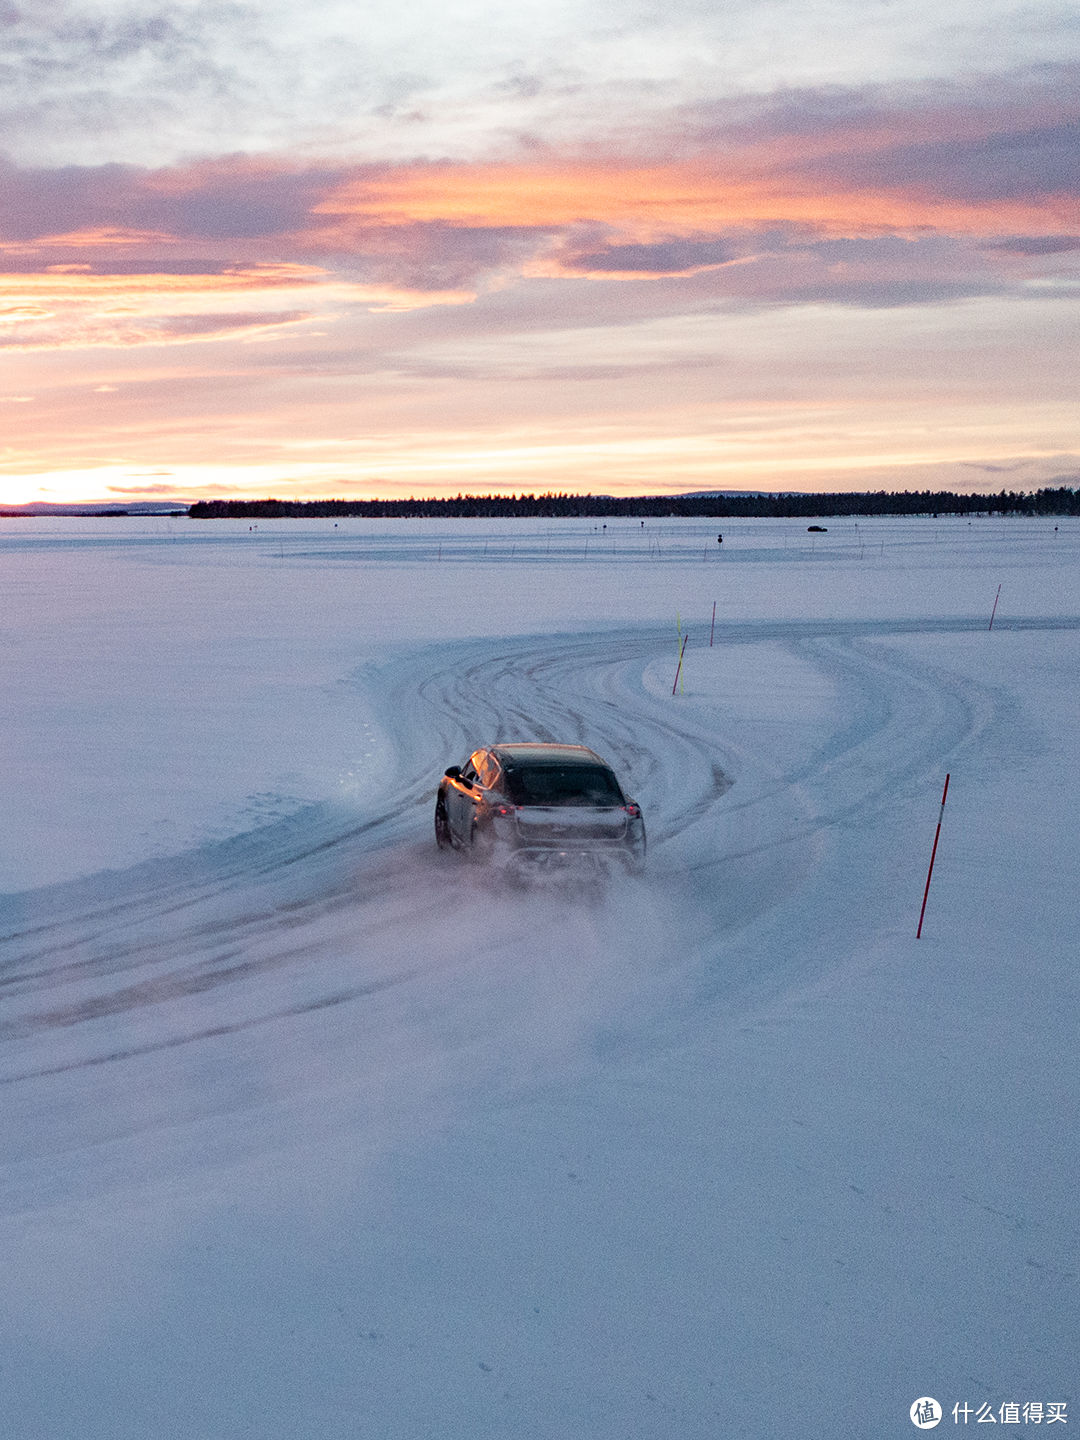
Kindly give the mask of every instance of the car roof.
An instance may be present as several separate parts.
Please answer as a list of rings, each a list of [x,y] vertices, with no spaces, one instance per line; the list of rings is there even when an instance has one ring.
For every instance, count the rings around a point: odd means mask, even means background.
[[[499,744],[488,747],[499,760],[505,762],[525,762],[542,765],[559,765],[576,764],[599,765],[609,768],[604,760],[592,750],[584,746],[546,743],[521,742],[523,743]]]

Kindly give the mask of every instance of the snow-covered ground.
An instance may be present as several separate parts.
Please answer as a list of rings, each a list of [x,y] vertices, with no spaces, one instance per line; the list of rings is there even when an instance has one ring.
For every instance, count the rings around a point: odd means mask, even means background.
[[[1078,1308],[1077,832],[1080,527],[1074,520],[836,520],[814,537],[803,522],[259,522],[0,520],[3,769],[0,773],[0,1435],[11,1440],[415,1440],[715,1440],[911,1435],[911,1402],[934,1395],[951,1430],[1010,1404],[1062,1405],[1074,1425]],[[646,877],[597,889],[506,891],[433,843],[430,812],[439,773],[486,739],[583,740],[611,760],[645,810],[651,846]],[[945,773],[952,777],[922,940],[915,931]],[[673,697],[678,625],[690,633],[682,685]]]

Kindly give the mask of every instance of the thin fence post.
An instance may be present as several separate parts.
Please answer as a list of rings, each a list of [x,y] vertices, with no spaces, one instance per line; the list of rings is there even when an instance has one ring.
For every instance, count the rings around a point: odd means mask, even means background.
[[[916,938],[921,938],[921,933],[931,879],[934,866],[949,783],[950,775],[946,774],[939,815],[922,904]]]
[[[678,665],[673,685],[672,694],[674,696],[679,683],[684,654],[688,637],[688,635],[683,637],[681,644]]]
[[[1000,582],[996,593],[988,628],[988,632],[991,631],[998,602],[1000,595],[1001,586]]]

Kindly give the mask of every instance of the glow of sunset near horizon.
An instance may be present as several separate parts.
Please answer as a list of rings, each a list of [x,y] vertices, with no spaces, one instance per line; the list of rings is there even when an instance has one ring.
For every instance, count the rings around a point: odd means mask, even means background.
[[[118,38],[134,15],[151,35],[158,5],[139,0],[126,12],[75,0],[85,26],[22,15],[14,23],[23,68],[0,108],[8,154],[0,216],[0,504],[277,495],[287,498],[561,490],[612,494],[716,489],[1027,488],[1077,480],[1080,211],[1073,161],[1080,28],[1053,6],[926,4],[809,6],[748,0],[712,17],[687,0],[666,9],[472,5],[449,16],[425,5],[379,20],[313,0],[301,25],[277,0],[207,18],[170,11],[193,59],[180,85],[166,44],[147,41],[136,63]]]

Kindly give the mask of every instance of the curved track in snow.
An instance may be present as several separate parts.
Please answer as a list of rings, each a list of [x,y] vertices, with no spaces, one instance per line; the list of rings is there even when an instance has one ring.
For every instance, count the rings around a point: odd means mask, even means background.
[[[886,806],[995,720],[995,697],[907,661],[885,642],[898,626],[768,624],[719,631],[712,693],[667,694],[673,647],[668,632],[636,631],[506,642],[479,641],[412,652],[356,679],[375,699],[397,754],[394,775],[362,804],[313,806],[284,821],[187,855],[6,900],[0,967],[0,1171],[7,1205],[41,1203],[40,1161],[77,1150],[83,1184],[106,1183],[125,1170],[115,1142],[151,1136],[157,1165],[184,1167],[265,1154],[325,1126],[373,1137],[405,1114],[434,1113],[449,1095],[496,1077],[536,1075],[583,1039],[633,1021],[671,978],[713,963],[727,935],[788,901],[810,882],[831,833]],[[434,787],[443,767],[479,743],[497,738],[586,742],[611,761],[645,810],[651,848],[643,882],[614,881],[602,891],[501,892],[460,856],[437,854],[430,834]],[[766,668],[778,654],[811,669],[836,698],[831,710],[787,749],[746,707],[744,689],[724,682],[723,655],[756,655]],[[731,993],[756,977],[731,976]]]

